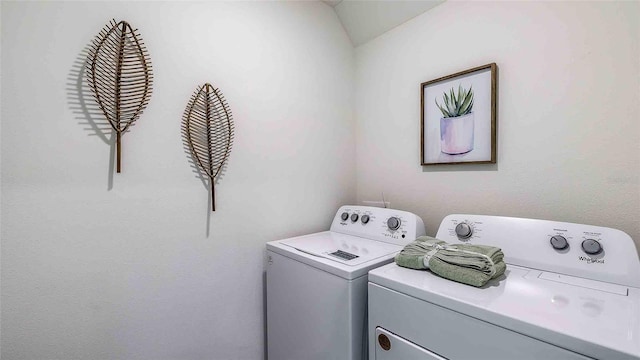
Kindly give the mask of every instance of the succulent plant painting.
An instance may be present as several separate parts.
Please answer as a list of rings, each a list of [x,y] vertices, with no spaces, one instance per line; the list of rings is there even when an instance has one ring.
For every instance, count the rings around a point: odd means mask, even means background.
[[[439,104],[436,98],[435,101],[443,116],[440,121],[441,152],[446,154],[455,155],[468,153],[474,149],[474,135],[475,129],[473,109],[474,97],[472,86],[467,90],[459,84],[457,94],[453,87],[443,95],[444,104]]]
[[[491,63],[452,74],[446,75],[421,83],[420,144],[421,165],[427,165],[481,163],[496,163],[496,144],[497,90],[498,80],[496,63]]]
[[[466,115],[472,112],[474,102],[473,98],[474,96],[472,86],[467,90],[463,88],[459,85],[457,97],[453,87],[450,90],[448,95],[446,91],[444,92],[443,101],[443,105],[440,105],[436,98],[435,102],[442,113],[444,118],[457,117]]]

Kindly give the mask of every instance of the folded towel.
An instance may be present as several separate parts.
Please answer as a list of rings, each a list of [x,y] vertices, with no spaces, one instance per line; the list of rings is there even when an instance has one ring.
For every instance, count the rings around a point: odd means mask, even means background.
[[[427,269],[440,276],[455,281],[478,287],[485,285],[490,280],[500,276],[504,273],[506,266],[503,259],[504,255],[500,248],[485,245],[465,244],[457,244],[451,245],[441,240],[426,236],[421,236],[404,248],[395,258],[396,263],[400,266],[416,269]]]

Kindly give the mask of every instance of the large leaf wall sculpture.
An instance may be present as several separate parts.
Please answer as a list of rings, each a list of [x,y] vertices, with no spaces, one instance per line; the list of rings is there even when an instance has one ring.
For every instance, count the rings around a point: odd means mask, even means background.
[[[153,80],[151,63],[147,50],[137,29],[133,29],[129,23],[125,21],[116,22],[114,18],[110,23],[106,25],[94,39],[90,48],[87,62],[88,82],[97,103],[116,134],[117,172],[121,173],[121,138],[140,116],[150,100]]]
[[[216,179],[229,157],[234,137],[234,126],[230,109],[220,90],[215,88],[211,84],[207,83],[198,87],[192,96],[185,110],[182,121],[182,133],[183,139],[188,145],[193,159],[202,173],[206,174],[209,178],[212,204],[212,210],[215,211],[215,199],[214,184]]]

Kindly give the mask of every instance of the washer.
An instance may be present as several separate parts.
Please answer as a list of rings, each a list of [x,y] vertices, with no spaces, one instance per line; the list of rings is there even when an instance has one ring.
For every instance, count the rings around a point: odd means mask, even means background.
[[[301,359],[335,360],[359,359],[366,358],[367,346],[366,317],[367,299],[367,272],[374,268],[391,262],[396,253],[406,244],[425,233],[423,221],[417,216],[408,212],[390,209],[359,206],[342,206],[335,215],[329,231],[267,243],[266,281],[267,285],[267,338],[268,358],[272,360]]]
[[[449,215],[442,222],[435,237],[451,243],[473,243],[497,246],[503,249],[507,269],[503,278],[491,281],[481,289],[441,278],[430,272],[401,268],[394,263],[372,270],[369,274],[369,359],[640,359],[640,263],[634,242],[625,232],[609,228],[541,220],[475,215]]]

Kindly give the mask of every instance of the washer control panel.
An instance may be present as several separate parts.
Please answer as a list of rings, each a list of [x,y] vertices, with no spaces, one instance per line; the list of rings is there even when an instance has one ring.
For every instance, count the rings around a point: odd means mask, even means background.
[[[393,209],[352,205],[354,206],[342,206],[337,212],[333,220],[331,227],[331,231],[352,235],[399,245],[404,245],[414,240],[419,236],[425,235],[425,228],[422,219],[418,216],[409,212]]]
[[[531,268],[590,279],[640,287],[640,261],[634,241],[625,233],[619,230],[604,227],[542,220],[480,215],[453,214],[444,218],[435,237],[450,243],[473,243],[500,247],[505,255],[505,261],[509,264],[524,266]]]

